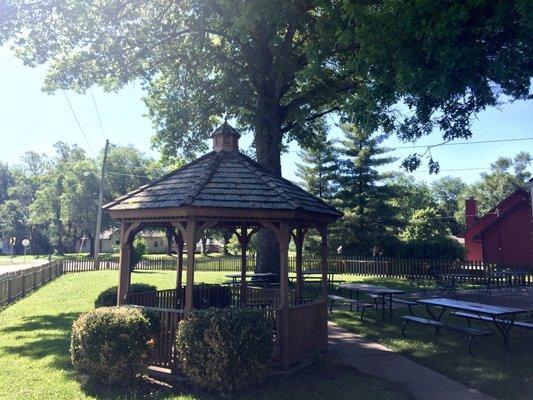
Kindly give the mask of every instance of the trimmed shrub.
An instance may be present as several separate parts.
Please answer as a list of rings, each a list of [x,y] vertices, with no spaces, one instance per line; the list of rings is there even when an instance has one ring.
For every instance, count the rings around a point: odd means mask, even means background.
[[[101,292],[95,301],[95,308],[102,307],[112,307],[117,305],[118,286],[113,286]],[[130,285],[130,293],[138,293],[156,291],[157,289],[155,286],[147,284],[141,283],[135,283]]]
[[[263,379],[271,362],[273,346],[273,323],[259,310],[240,308],[196,310],[179,324],[176,341],[177,347],[177,355],[182,372],[186,376],[194,383],[205,389],[226,392],[238,390],[257,383]]]
[[[141,310],[128,307],[107,307],[95,309],[82,315],[73,323],[70,350],[72,364],[79,373],[86,374],[91,378],[107,385],[128,385],[140,373],[144,372],[149,361],[151,348],[149,344],[153,330],[152,326],[148,318]]]
[[[210,284],[202,283],[194,286],[193,295],[193,305],[194,309],[199,310],[210,308],[225,308],[230,306],[232,301],[231,289],[227,286],[223,286],[219,284]],[[187,290],[186,285],[181,292],[181,304],[185,304],[185,298]]]

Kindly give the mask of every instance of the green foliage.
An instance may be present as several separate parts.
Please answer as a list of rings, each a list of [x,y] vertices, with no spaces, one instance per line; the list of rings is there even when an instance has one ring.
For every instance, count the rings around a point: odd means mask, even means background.
[[[315,141],[300,154],[303,163],[296,165],[297,169],[296,174],[302,181],[306,190],[310,193],[322,199],[332,199],[335,195],[338,189],[336,185],[336,175],[339,167],[338,152],[333,141],[327,139],[328,127],[323,123]]]
[[[387,155],[389,150],[380,145],[386,139],[386,135],[377,135],[359,129],[352,125],[345,124],[340,127],[346,135],[340,150],[342,158],[339,176],[339,182],[338,203],[344,213],[344,217],[332,231],[333,236],[332,241],[335,248],[342,244],[344,254],[372,254],[377,247],[381,251],[388,246],[394,235],[393,230],[399,223],[396,215],[397,211],[391,200],[395,195],[394,188],[384,184],[389,175],[380,172],[378,169],[393,162],[394,158]]]
[[[351,98],[348,107],[353,114],[359,116],[358,123],[371,131],[382,125],[387,132],[394,129],[402,140],[415,140],[437,128],[442,131],[444,140],[471,137],[470,125],[474,114],[507,98],[530,98],[531,56],[533,50],[531,8],[530,2],[522,0],[487,0],[460,2],[423,0],[419,1],[384,0],[379,2],[362,2],[346,1],[343,16],[351,22],[350,29],[343,29],[341,35],[345,41],[357,44],[356,56],[348,58],[351,73],[362,74],[367,82],[356,97]],[[429,154],[412,154],[403,164],[411,170],[421,164],[422,158],[428,155],[429,167],[438,170],[438,166]]]
[[[138,374],[143,373],[147,366],[150,356],[150,347],[148,343],[153,332],[149,319],[139,309],[124,307],[110,307],[108,308],[98,308],[82,315],[73,323],[70,350],[72,363],[78,372],[86,374],[91,378],[106,385],[128,386],[136,379]]]
[[[3,204],[8,198],[8,192],[10,188],[14,183],[12,175],[8,165],[0,162],[0,204]]]
[[[193,298],[193,308],[199,310],[209,308],[221,308],[230,307],[232,300],[231,288],[226,285],[201,283],[203,284],[194,285]],[[187,289],[186,285],[182,293],[182,304],[184,304]]]
[[[433,195],[437,203],[437,207],[444,220],[452,234],[457,234],[463,230],[464,226],[464,214],[457,215],[460,210],[463,203],[463,194],[468,186],[460,178],[442,177],[432,183],[431,187]]]
[[[464,198],[473,197],[478,201],[478,213],[482,214],[486,213],[518,188],[525,188],[525,183],[530,179],[532,175],[527,169],[533,160],[531,154],[527,152],[520,152],[513,158],[505,157],[501,157],[491,164],[489,172],[485,172],[481,174],[481,180],[468,188],[464,194]],[[462,216],[464,219],[464,212]]]
[[[196,311],[184,320],[180,322],[176,338],[177,354],[181,367],[182,372],[197,385],[205,389],[223,392],[229,392],[242,389],[254,385],[263,379],[271,362],[273,347],[273,326],[262,311],[245,308],[227,308],[225,309],[211,309]]]
[[[94,303],[95,308],[104,307],[112,307],[117,305],[118,291],[118,286],[112,286],[99,294]],[[134,293],[155,292],[157,289],[157,287],[152,285],[141,283],[134,283],[130,285],[130,293]]]
[[[6,169],[0,164],[0,197],[7,196],[0,204],[0,236],[16,236],[21,239],[26,237],[31,239],[30,252],[35,254],[56,252],[60,254],[73,251],[76,240],[86,235],[91,245],[91,253],[94,246],[94,233],[98,204],[99,176],[102,160],[89,158],[79,146],[59,142],[54,145],[55,154],[49,157],[29,151],[23,156],[19,167]],[[164,167],[132,147],[113,146],[110,152],[103,196],[108,199],[121,195],[134,189],[163,173]],[[112,226],[112,222],[107,213],[103,213],[102,228],[106,229]],[[20,245],[15,250],[22,250]]]
[[[407,241],[414,240],[424,240],[433,241],[448,236],[450,232],[445,224],[441,215],[433,208],[427,208],[416,211],[413,215],[408,225],[401,235],[402,239]]]
[[[409,223],[400,236],[406,244],[398,256],[413,258],[420,258],[433,259],[437,258],[452,259],[463,259],[466,254],[465,247],[451,237],[451,233],[442,215],[434,208],[426,208],[416,211],[413,215]]]
[[[9,0],[3,3],[0,44],[10,42],[27,65],[47,64],[46,90],[71,89],[81,92],[96,84],[107,90],[116,90],[131,82],[141,80],[146,91],[145,101],[157,132],[152,143],[170,157],[180,153],[188,158],[205,149],[205,141],[217,119],[226,114],[236,118],[243,128],[254,132],[258,161],[275,172],[280,172],[280,150],[284,138],[295,139],[306,147],[315,136],[314,121],[327,113],[338,112],[349,116],[367,131],[376,131],[381,125],[387,133],[395,130],[403,140],[417,139],[438,126],[446,139],[471,137],[470,124],[473,114],[503,98],[524,99],[529,97],[532,45],[529,1],[483,0],[473,2],[386,0],[375,2],[314,0],[305,2],[280,0],[258,2],[230,0],[161,2],[157,1],[127,2],[118,6],[112,2],[96,2],[88,9],[82,3],[59,0],[28,3],[22,0]],[[421,154],[408,158],[406,166],[412,167],[421,163]],[[50,9],[59,17],[50,24]],[[436,170],[439,166],[430,160],[430,167]],[[402,112],[398,112],[397,104],[403,104]]]
[[[131,251],[130,264],[130,271],[133,271],[135,267],[141,260],[146,253],[148,248],[147,243],[142,237],[138,236],[134,239]]]

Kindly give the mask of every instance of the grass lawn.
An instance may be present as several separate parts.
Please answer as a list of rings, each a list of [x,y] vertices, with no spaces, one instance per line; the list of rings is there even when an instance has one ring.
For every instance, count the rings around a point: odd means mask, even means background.
[[[102,290],[117,283],[118,271],[98,271],[64,275],[25,298],[0,311],[0,399],[130,399],[139,398],[162,399],[209,399],[218,397],[198,392],[186,385],[169,388],[148,384],[122,391],[115,389],[107,389],[85,382],[73,372],[69,359],[70,329],[73,321],[81,313],[91,309],[95,298]],[[338,366],[324,359],[318,366],[302,371],[289,378],[271,377],[260,387],[248,393],[235,397],[242,399],[295,399],[310,400],[317,399],[404,399],[409,397],[387,383],[360,374],[352,370]],[[160,289],[173,288],[176,275],[171,271],[142,271],[133,273],[132,281],[156,284]],[[226,280],[225,273],[196,272],[196,281],[221,282]]]
[[[394,310],[394,321],[383,323],[381,319],[381,311],[366,310],[365,321],[361,323],[359,316],[348,311],[334,311],[330,319],[345,328],[382,344],[402,354],[415,361],[469,386],[500,399],[531,399],[533,387],[533,339],[530,331],[512,329],[510,337],[512,354],[503,354],[501,350],[500,335],[495,333],[491,337],[477,338],[477,344],[473,346],[474,358],[469,356],[466,336],[444,331],[440,338],[435,338],[433,329],[413,324],[408,325],[406,329],[407,340],[402,337],[399,320],[400,316],[408,314],[407,307]],[[415,307],[414,315],[430,317],[423,307]],[[464,320],[453,317],[448,320],[452,323],[465,324]],[[488,329],[489,325],[481,323],[473,323],[474,327]]]

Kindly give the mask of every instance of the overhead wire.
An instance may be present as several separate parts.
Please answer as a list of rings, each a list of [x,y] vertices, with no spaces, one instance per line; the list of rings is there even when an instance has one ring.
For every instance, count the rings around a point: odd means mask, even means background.
[[[107,140],[106,134],[105,134],[102,122],[100,116],[99,112],[95,98],[93,90],[91,88],[91,94],[94,106],[99,124],[102,135],[105,141],[106,140]]]
[[[65,98],[73,115],[75,120],[84,139],[91,151],[93,150],[93,148],[88,139],[74,110],[71,103],[68,98],[65,92],[63,92]]]

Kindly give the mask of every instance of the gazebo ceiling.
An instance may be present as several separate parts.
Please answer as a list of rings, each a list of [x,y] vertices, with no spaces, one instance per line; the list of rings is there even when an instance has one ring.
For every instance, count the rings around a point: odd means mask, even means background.
[[[208,215],[223,211],[229,217],[234,209],[236,215],[264,217],[272,217],[284,215],[307,219],[315,218],[332,221],[337,219],[343,214],[291,182],[271,173],[249,157],[239,152],[238,144],[239,133],[226,122],[213,133],[214,150],[155,181],[123,196],[104,206],[114,218],[147,217],[160,217],[174,215],[201,214]]]

